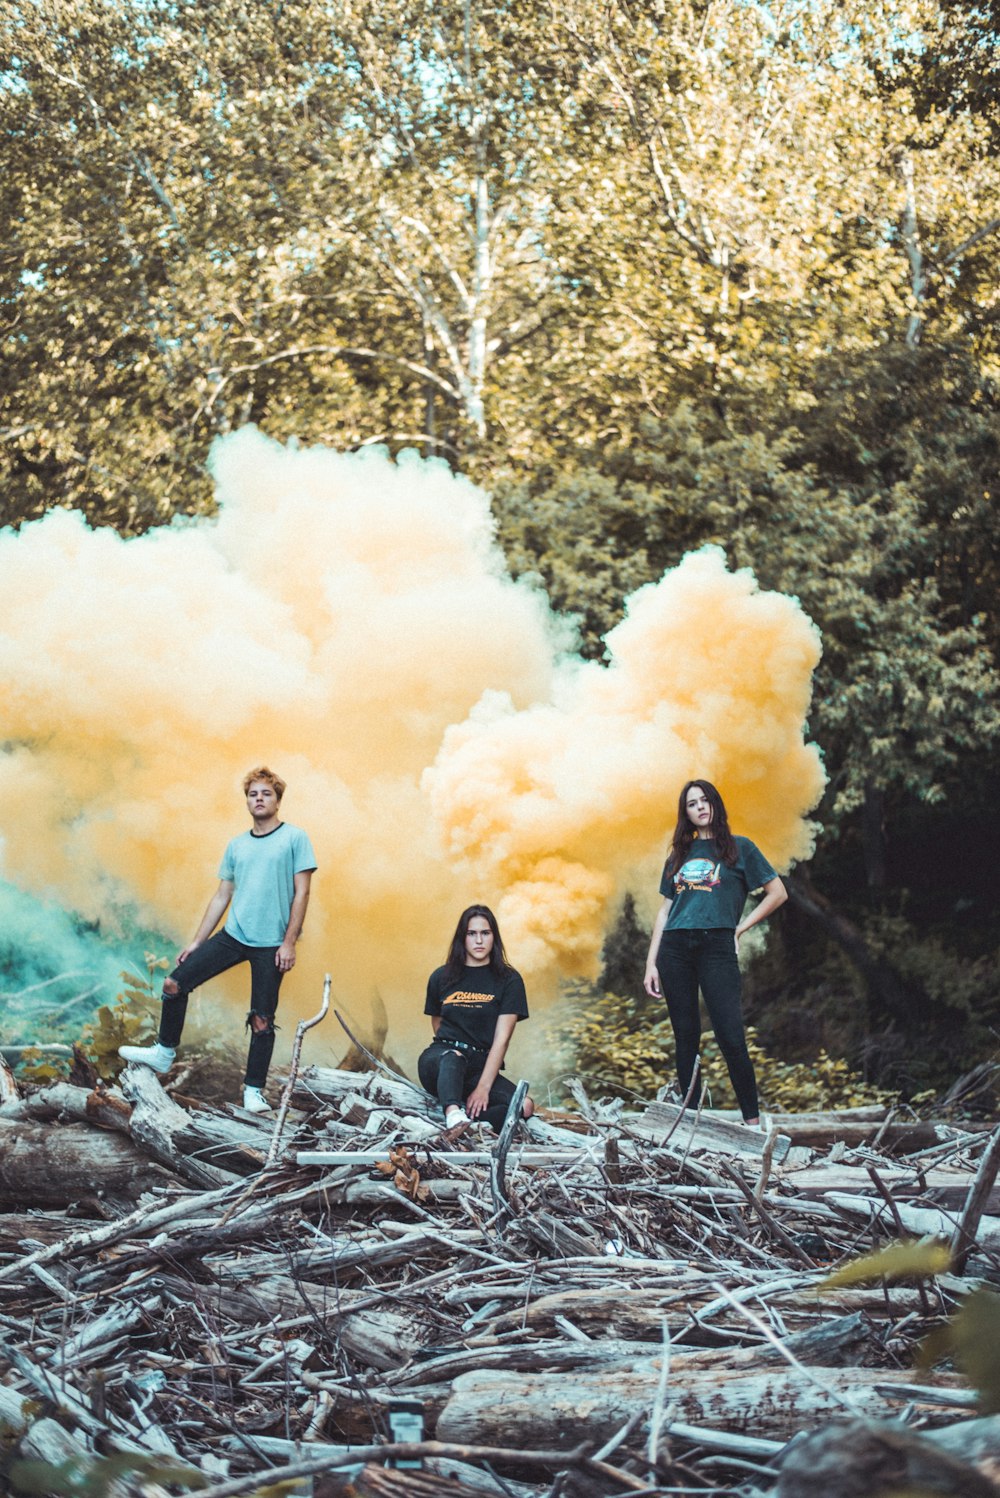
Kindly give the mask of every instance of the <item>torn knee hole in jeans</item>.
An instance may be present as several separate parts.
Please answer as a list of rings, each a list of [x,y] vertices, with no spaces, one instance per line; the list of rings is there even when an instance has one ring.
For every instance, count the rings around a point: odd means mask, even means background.
[[[276,1030],[274,1017],[261,1014],[251,1010],[247,1013],[245,1029],[256,1035],[274,1034]]]

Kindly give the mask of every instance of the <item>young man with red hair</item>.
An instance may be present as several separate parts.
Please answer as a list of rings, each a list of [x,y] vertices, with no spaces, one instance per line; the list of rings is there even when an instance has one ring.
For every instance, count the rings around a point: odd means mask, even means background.
[[[192,941],[179,953],[175,969],[164,983],[158,1041],[150,1047],[120,1046],[119,1053],[127,1062],[147,1065],[160,1074],[171,1070],[184,1025],[189,994],[206,982],[242,962],[250,963],[251,999],[247,1022],[250,1038],[243,1094],[243,1108],[256,1113],[270,1110],[263,1091],[274,1046],[276,1009],[281,981],[296,961],[296,945],[304,922],[316,860],[307,833],[278,817],[286,782],[265,766],[248,772],[242,784],[253,826],[228,844],[219,870],[220,881]],[[215,930],[228,909],[224,928]]]

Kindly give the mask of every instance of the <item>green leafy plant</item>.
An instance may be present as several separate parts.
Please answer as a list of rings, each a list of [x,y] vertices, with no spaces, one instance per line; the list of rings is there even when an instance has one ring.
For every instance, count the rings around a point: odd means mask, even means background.
[[[17,1066],[17,1072],[20,1079],[33,1084],[44,1085],[65,1076],[68,1069],[68,1061],[61,1059],[54,1059],[37,1047],[26,1047]]]
[[[169,969],[169,960],[148,951],[145,955],[148,977],[143,978],[128,970],[122,972],[123,990],[110,1005],[102,1005],[92,1023],[84,1029],[82,1044],[85,1052],[95,1065],[100,1076],[106,1080],[114,1078],[123,1066],[117,1052],[121,1044],[146,1044],[155,1041],[159,1019],[159,1004],[155,989],[155,973]]]
[[[604,993],[581,981],[566,986],[564,1002],[548,1022],[560,1069],[576,1070],[589,1088],[618,1096],[651,1097],[674,1076],[675,1056],[671,1027],[660,1002]],[[847,1062],[821,1051],[813,1062],[781,1063],[764,1051],[750,1027],[746,1036],[762,1096],[770,1109],[789,1111],[806,1111],[894,1102],[896,1094],[867,1083],[849,1068]],[[707,1031],[701,1044],[702,1074],[714,1106],[736,1106],[726,1064],[711,1033]]]

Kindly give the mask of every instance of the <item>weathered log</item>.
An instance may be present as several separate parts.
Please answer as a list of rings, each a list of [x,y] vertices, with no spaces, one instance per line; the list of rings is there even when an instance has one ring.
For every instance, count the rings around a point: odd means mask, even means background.
[[[293,1089],[292,1102],[297,1107],[314,1108],[318,1105],[339,1105],[345,1097],[354,1092],[362,1094],[372,1106],[385,1105],[428,1118],[440,1117],[440,1111],[435,1100],[420,1087],[375,1071],[367,1072],[342,1071],[311,1065],[302,1071]]]
[[[14,1251],[23,1252],[27,1243],[34,1247],[40,1244],[47,1245],[61,1241],[71,1230],[72,1225],[63,1212],[45,1212],[39,1210],[32,1212],[0,1213],[0,1255]]]
[[[400,1367],[429,1341],[430,1328],[412,1316],[389,1308],[370,1309],[370,1295],[277,1274],[258,1277],[248,1268],[218,1272],[217,1283],[208,1288],[194,1287],[191,1299],[203,1300],[218,1314],[239,1325],[262,1325],[306,1311],[337,1335],[343,1346],[367,1365],[378,1370]],[[353,1309],[361,1300],[369,1304],[366,1309]]]
[[[10,1104],[0,1110],[0,1119],[26,1118],[38,1120],[61,1118],[93,1124],[129,1135],[129,1121],[132,1111],[131,1107],[116,1089],[90,1089],[59,1081],[21,1099],[16,1105]]]
[[[655,1102],[649,1104],[640,1116],[628,1119],[629,1130],[662,1145],[669,1134],[669,1147],[678,1150],[713,1150],[728,1156],[735,1154],[759,1159],[763,1154],[767,1137],[764,1131],[706,1113],[699,1113],[668,1102]],[[791,1141],[778,1126],[773,1144],[772,1160],[779,1165],[791,1146]]]
[[[257,1172],[263,1163],[270,1130],[250,1118],[239,1119],[203,1107],[194,1101],[181,1120],[175,1111],[176,1103],[169,1101],[169,1116],[173,1127],[169,1137],[177,1151],[219,1165],[225,1170],[245,1175]],[[80,1087],[67,1082],[57,1082],[0,1110],[0,1119],[28,1118],[37,1120],[60,1118],[89,1123],[132,1137],[133,1106],[118,1089]],[[153,1079],[149,1094],[155,1100],[159,1084]],[[132,1086],[148,1080],[133,1076]]]
[[[941,1167],[919,1171],[914,1167],[898,1162],[884,1162],[877,1167],[879,1176],[898,1200],[917,1199],[958,1213],[967,1199],[970,1183],[969,1172]],[[815,1162],[803,1167],[781,1170],[782,1187],[796,1196],[810,1198],[821,1197],[832,1190],[850,1194],[871,1192],[871,1179],[866,1168],[841,1163]],[[1000,1188],[994,1187],[986,1200],[986,1210],[993,1215],[1000,1215]]]
[[[636,1414],[652,1408],[660,1382],[660,1359],[653,1358],[616,1370],[614,1379],[598,1374],[512,1376],[506,1372],[486,1371],[459,1376],[437,1425],[438,1440],[490,1444],[500,1440],[526,1447],[542,1444],[568,1449],[581,1440],[605,1440]],[[766,1439],[787,1441],[802,1428],[843,1415],[846,1409],[869,1419],[891,1419],[902,1401],[882,1395],[877,1386],[885,1376],[873,1369],[825,1368],[810,1380],[797,1371],[698,1370],[686,1367],[677,1383],[670,1381],[668,1395],[671,1417],[689,1424],[746,1432]],[[916,1383],[915,1376],[893,1374],[895,1383]]]
[[[912,1431],[859,1420],[830,1424],[794,1441],[781,1458],[776,1498],[814,1498],[819,1491],[826,1498],[885,1498],[905,1492],[933,1493],[936,1498],[997,1498],[997,1488],[975,1468]]]
[[[0,1119],[0,1208],[23,1208],[29,1205],[64,1208],[89,1198],[105,1197],[134,1202],[145,1191],[156,1185],[178,1184],[178,1177],[154,1163],[131,1141],[78,1124],[55,1128],[27,1121],[10,1122]]]
[[[129,1126],[132,1139],[155,1159],[193,1184],[205,1188],[221,1186],[233,1179],[231,1173],[188,1154],[173,1136],[190,1136],[192,1125],[189,1115],[164,1092],[154,1072],[147,1066],[130,1064],[121,1075],[121,1086],[124,1097],[134,1104]]]
[[[549,1334],[555,1329],[558,1317],[565,1317],[589,1336],[644,1342],[661,1340],[664,1317],[670,1320],[672,1333],[683,1330],[697,1311],[705,1306],[712,1289],[693,1278],[686,1291],[682,1276],[670,1290],[641,1290],[627,1285],[593,1288],[578,1288],[541,1295],[511,1312],[500,1314],[484,1325],[484,1330],[495,1336],[521,1327]]]
[[[853,1148],[872,1143],[878,1137],[879,1147],[888,1151],[913,1151],[927,1148],[941,1142],[937,1127],[932,1122],[920,1120],[895,1121],[890,1123],[847,1119],[839,1115],[801,1115],[781,1113],[772,1116],[773,1126],[796,1146],[804,1146],[814,1149],[828,1149],[838,1142]]]
[[[896,1211],[904,1229],[919,1236],[932,1235],[950,1239],[957,1229],[954,1216],[935,1208],[919,1208],[903,1203],[896,1203]],[[830,1204],[847,1214],[875,1224],[895,1235],[897,1231],[895,1218],[886,1203],[836,1192],[829,1192],[825,1198]],[[983,1217],[979,1219],[973,1242],[992,1251],[1000,1250],[1000,1218]]]
[[[435,1357],[424,1357],[420,1362],[386,1374],[384,1384],[387,1389],[402,1389],[428,1382],[441,1383],[450,1382],[462,1374],[493,1368],[529,1372],[576,1369],[609,1369],[619,1365],[631,1365],[651,1355],[652,1343],[603,1340],[580,1341],[564,1338],[533,1341],[522,1344],[504,1342],[495,1346],[485,1345],[481,1338],[467,1348],[448,1350]]]

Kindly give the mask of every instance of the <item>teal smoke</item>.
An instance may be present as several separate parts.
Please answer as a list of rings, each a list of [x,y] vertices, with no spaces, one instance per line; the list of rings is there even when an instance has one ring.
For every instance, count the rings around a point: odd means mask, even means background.
[[[147,976],[146,952],[172,956],[175,943],[155,933],[133,931],[126,937],[101,931],[56,904],[45,902],[6,882],[0,880],[0,1043],[11,1045],[53,1041],[72,1042],[102,1004],[109,1004],[122,989],[122,971]]]

